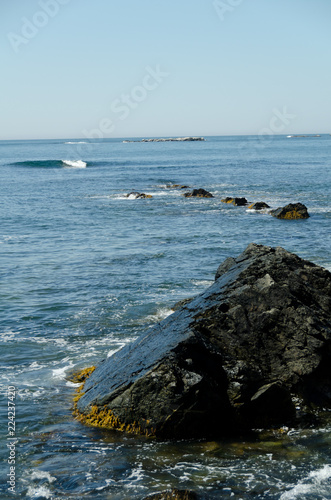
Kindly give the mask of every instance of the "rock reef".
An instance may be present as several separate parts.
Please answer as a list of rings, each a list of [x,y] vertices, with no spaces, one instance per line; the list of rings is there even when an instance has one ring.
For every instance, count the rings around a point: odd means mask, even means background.
[[[152,197],[152,195],[143,193],[135,192],[131,192],[125,196],[128,198],[133,199],[151,199]]]
[[[309,218],[309,214],[306,206],[301,203],[296,203],[294,204],[289,204],[283,207],[278,208],[270,211],[271,215],[279,219],[286,219],[290,220],[297,219],[305,219]]]
[[[213,198],[214,196],[209,192],[202,188],[198,188],[200,189],[193,189],[193,191],[191,192],[184,193],[184,197],[190,198],[188,197],[210,198]]]
[[[223,203],[232,204],[236,206],[244,206],[248,204],[248,202],[246,198],[244,197],[227,197],[221,200]]]
[[[279,247],[273,248],[251,243],[239,257],[226,259],[218,268],[215,281],[206,291],[182,305],[171,315],[150,329],[135,341],[101,362],[86,380],[76,403],[76,415],[85,423],[106,428],[167,438],[213,438],[263,427],[304,424],[318,418],[318,408],[331,408],[331,272]]]
[[[248,209],[257,210],[262,210],[270,208],[270,207],[267,203],[263,202],[257,202],[248,206]]]
[[[136,142],[171,142],[200,141],[204,141],[206,140],[202,137],[181,137],[177,138],[153,138],[149,139],[133,140],[126,140],[122,141],[125,143]]]

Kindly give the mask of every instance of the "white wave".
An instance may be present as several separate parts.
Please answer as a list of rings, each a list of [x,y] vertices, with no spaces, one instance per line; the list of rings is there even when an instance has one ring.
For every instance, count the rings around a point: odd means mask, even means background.
[[[172,310],[168,308],[160,308],[153,314],[147,316],[143,318],[144,319],[140,322],[143,324],[148,323],[156,323],[164,319],[173,313],[173,310]]]
[[[304,478],[296,485],[281,495],[280,500],[291,500],[302,499],[306,495],[316,495],[316,498],[329,498],[330,489],[331,469],[331,465],[326,465],[318,470],[311,472],[308,476]]]
[[[80,383],[76,383],[69,381],[67,381],[65,385],[68,387],[78,387],[82,384]]]
[[[196,286],[201,287],[199,286],[207,287],[211,286],[214,282],[214,280],[191,280],[192,284]]]
[[[46,367],[48,365],[44,364],[40,364],[36,361],[33,361],[26,369],[28,371],[33,371],[42,369]]]
[[[66,372],[68,369],[73,367],[73,363],[71,362],[70,364],[61,368],[55,369],[52,370],[52,374],[53,378],[58,379],[65,379],[66,373]]]
[[[62,163],[67,166],[75,168],[86,168],[87,164],[87,163],[81,160],[74,161],[68,160],[62,160]]]
[[[87,142],[85,141],[78,141],[74,142],[65,142],[65,144],[87,144]]]
[[[49,483],[56,481],[56,478],[52,476],[51,475],[49,472],[41,470],[35,470],[32,474],[30,479],[32,480],[37,479],[47,479]]]
[[[43,486],[37,488],[29,486],[27,492],[27,498],[34,499],[43,498],[47,499],[51,499],[54,498],[51,491],[47,488]]]

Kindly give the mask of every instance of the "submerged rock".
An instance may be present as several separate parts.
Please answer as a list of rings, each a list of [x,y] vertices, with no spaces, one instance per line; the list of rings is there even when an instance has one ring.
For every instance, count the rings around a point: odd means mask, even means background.
[[[280,207],[276,209],[271,211],[271,215],[279,219],[305,219],[309,218],[309,214],[306,206],[301,203],[297,203],[295,204],[289,204],[283,207]]]
[[[226,197],[225,199],[221,199],[221,200],[223,203],[232,204],[236,206],[243,206],[248,204],[248,202],[246,198],[242,197]]]
[[[86,381],[82,394],[76,404],[77,415],[85,423],[108,428],[169,438],[215,437],[273,425],[301,424],[318,407],[331,408],[331,274],[326,270],[282,249],[250,244],[243,253],[236,258],[226,259],[217,270],[215,282],[209,288],[156,325],[135,341],[100,363]]]
[[[267,203],[263,202],[257,202],[252,204],[247,208],[254,210],[261,210],[270,208],[270,207]]]
[[[172,189],[188,189],[191,187],[187,185],[174,184],[170,184],[165,186],[167,187],[165,188]]]
[[[143,193],[136,192],[132,192],[128,194],[127,193],[127,198],[136,199],[148,199],[152,198],[152,195],[147,194]]]
[[[184,193],[184,196],[187,197],[197,197],[212,198],[214,197],[211,193],[202,188],[198,188],[200,189],[193,189],[193,191],[192,192]]]

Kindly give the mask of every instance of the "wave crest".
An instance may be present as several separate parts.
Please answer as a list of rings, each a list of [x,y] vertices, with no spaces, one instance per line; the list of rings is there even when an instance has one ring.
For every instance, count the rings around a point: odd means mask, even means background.
[[[62,160],[62,163],[67,166],[75,168],[86,168],[87,164],[87,163],[81,160],[72,161],[70,160]]]

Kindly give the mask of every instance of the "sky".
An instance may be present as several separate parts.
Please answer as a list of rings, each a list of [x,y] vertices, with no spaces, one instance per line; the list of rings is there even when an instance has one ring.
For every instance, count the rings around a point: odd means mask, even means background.
[[[331,61],[331,0],[49,0],[0,0],[0,61],[1,67],[0,90],[0,140],[22,139],[147,137],[278,134],[302,133],[306,134],[331,133]]]

